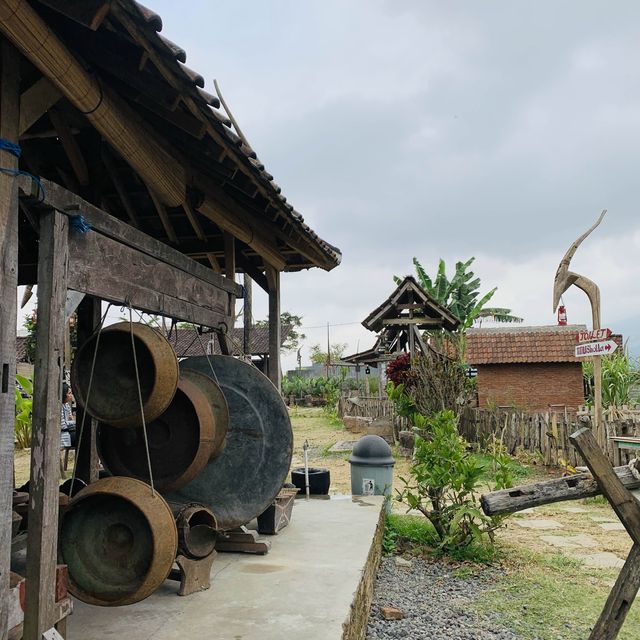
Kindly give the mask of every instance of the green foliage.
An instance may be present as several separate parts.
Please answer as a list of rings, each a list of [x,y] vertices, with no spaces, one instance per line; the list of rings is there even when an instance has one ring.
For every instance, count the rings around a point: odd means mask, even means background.
[[[632,360],[624,350],[601,358],[602,368],[602,404],[604,408],[611,406],[615,407],[630,406],[635,404],[631,396],[633,386],[640,383],[640,364],[638,360]],[[583,362],[583,373],[587,394],[587,404],[593,405],[594,390],[593,373],[593,363],[590,359]]]
[[[35,363],[36,338],[37,312],[34,308],[32,314],[24,316],[23,326],[27,331],[27,337],[25,343],[25,353],[26,361],[30,363]]]
[[[306,338],[306,335],[299,330],[302,325],[302,317],[291,313],[287,311],[283,311],[280,315],[280,320],[281,326],[288,326],[289,328],[288,336],[282,346],[282,351],[292,351],[298,348],[300,341]],[[259,320],[255,322],[255,326],[264,327],[268,327],[268,320]]]
[[[437,544],[437,539],[432,525],[422,517],[396,514],[388,514],[385,518],[385,528],[383,540],[383,553],[386,555],[393,555],[418,548],[431,547]]]
[[[485,468],[468,450],[466,442],[458,435],[456,415],[451,411],[446,409],[426,419],[424,423],[428,436],[424,438],[417,436],[409,478],[399,478],[405,486],[398,493],[398,499],[404,502],[412,509],[420,511],[433,526],[437,537],[437,550],[457,557],[474,549],[478,550],[493,541],[493,532],[503,523],[504,517],[488,517],[484,515],[478,503],[476,492]],[[496,488],[504,488],[511,478],[505,467],[507,461],[496,459],[497,468],[500,472],[494,479]]]
[[[15,422],[15,440],[17,449],[23,449],[31,446],[32,418],[32,398],[33,388],[32,381],[25,377],[20,375],[16,375],[16,380],[20,385],[25,393],[29,395],[27,398],[23,397],[21,390],[16,387],[15,392],[16,415]]]
[[[480,294],[480,280],[469,268],[475,259],[471,258],[465,262],[456,262],[454,274],[450,281],[446,274],[446,266],[444,260],[440,259],[437,273],[435,279],[429,276],[420,262],[414,256],[413,261],[419,284],[439,303],[446,308],[462,322],[457,331],[462,333],[472,326],[477,319],[490,318],[498,322],[522,322],[522,318],[511,315],[511,310],[504,308],[491,308],[486,306],[498,288],[492,289],[484,295]],[[395,275],[394,279],[398,285],[403,280]]]
[[[405,385],[401,383],[397,385],[390,381],[387,385],[386,390],[388,396],[394,406],[395,411],[399,416],[411,419],[416,411],[416,407],[414,401],[405,391]]]
[[[323,351],[319,344],[312,345],[310,348],[310,358],[312,363],[317,364],[321,364],[336,363],[340,361],[347,347],[347,343],[335,343],[330,345],[329,360],[327,356],[327,352]]]

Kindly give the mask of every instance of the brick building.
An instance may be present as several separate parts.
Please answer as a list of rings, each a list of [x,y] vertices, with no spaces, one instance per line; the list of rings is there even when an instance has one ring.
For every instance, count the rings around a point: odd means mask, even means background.
[[[480,407],[494,406],[509,407],[531,410],[548,410],[550,406],[574,408],[585,403],[581,362],[574,355],[577,333],[586,327],[583,325],[512,327],[504,328],[472,329],[467,332],[466,361],[477,369],[478,402]]]

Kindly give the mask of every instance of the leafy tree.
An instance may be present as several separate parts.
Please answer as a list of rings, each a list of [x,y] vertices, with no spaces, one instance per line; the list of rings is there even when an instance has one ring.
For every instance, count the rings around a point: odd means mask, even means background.
[[[282,347],[282,351],[292,351],[298,348],[300,341],[307,337],[306,335],[299,330],[302,326],[302,317],[291,313],[287,311],[281,312],[280,318],[281,326],[289,326],[289,333]],[[268,320],[261,320],[256,321],[255,325],[261,327],[268,327]]]
[[[323,351],[319,344],[315,344],[310,347],[310,358],[313,364],[326,364],[328,360],[326,351]],[[335,343],[330,345],[330,362],[333,363],[340,361],[347,347],[347,343]]]
[[[435,413],[428,418],[419,413],[414,421],[428,437],[416,437],[415,449],[408,477],[400,477],[403,486],[398,492],[398,498],[410,508],[421,512],[433,526],[436,538],[436,547],[441,553],[461,557],[478,554],[473,549],[480,550],[488,542],[492,544],[495,530],[503,524],[505,516],[488,517],[483,514],[477,496],[484,468],[477,458],[470,453],[468,445],[458,433],[456,416],[452,411],[446,410]],[[508,467],[509,459],[502,451],[491,455],[495,463],[494,474],[496,488],[501,489],[511,487],[513,479]]]
[[[440,259],[437,273],[435,278],[431,278],[415,256],[413,262],[418,280],[423,289],[439,303],[446,308],[462,322],[457,331],[463,333],[473,325],[474,321],[488,318],[505,323],[522,322],[522,318],[512,315],[510,309],[486,306],[496,291],[497,286],[482,296],[480,292],[481,281],[469,268],[476,258],[472,257],[465,262],[456,262],[454,275],[450,280],[446,274],[446,266],[444,260]],[[403,280],[395,275],[394,280],[398,284]]]

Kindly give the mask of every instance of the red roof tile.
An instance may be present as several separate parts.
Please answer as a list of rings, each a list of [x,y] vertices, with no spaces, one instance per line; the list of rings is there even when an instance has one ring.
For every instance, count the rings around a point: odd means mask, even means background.
[[[472,365],[509,363],[574,362],[580,361],[574,356],[574,350],[577,343],[577,333],[586,327],[582,325],[552,326],[523,327],[513,328],[472,329],[467,332],[466,361]]]

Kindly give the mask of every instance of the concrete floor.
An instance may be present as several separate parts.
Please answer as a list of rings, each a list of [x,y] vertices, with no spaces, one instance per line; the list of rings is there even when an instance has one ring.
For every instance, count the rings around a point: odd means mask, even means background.
[[[296,500],[291,523],[276,536],[267,536],[273,546],[266,556],[229,553],[219,554],[212,568],[211,589],[186,597],[176,596],[177,583],[168,581],[150,597],[138,604],[116,608],[95,607],[76,601],[73,615],[69,618],[68,637],[74,640],[103,640],[107,638],[120,638],[124,640],[283,640],[289,638],[303,638],[307,640],[337,640],[342,638],[343,623],[347,617],[367,559],[383,502],[380,496],[365,497],[335,496],[328,500]]]

